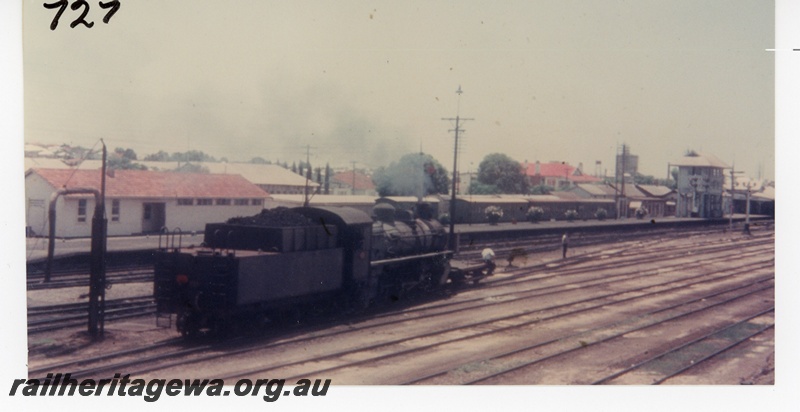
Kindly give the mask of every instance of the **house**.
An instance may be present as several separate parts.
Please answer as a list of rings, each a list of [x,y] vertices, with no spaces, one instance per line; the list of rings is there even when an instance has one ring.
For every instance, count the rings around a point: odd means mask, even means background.
[[[336,195],[352,195],[377,196],[376,187],[371,177],[359,172],[350,170],[334,174],[329,181],[331,194]]]
[[[577,167],[570,165],[565,162],[555,162],[541,163],[537,160],[534,164],[525,164],[524,170],[531,186],[545,185],[553,188],[557,190],[566,190],[580,183],[592,183],[601,182],[600,178],[584,174],[582,170],[582,163]]]
[[[722,200],[725,180],[723,171],[731,167],[712,155],[692,152],[677,161],[669,163],[672,167],[678,167],[676,217],[722,218],[723,214]]]
[[[239,175],[182,173],[133,170],[117,170],[107,174],[105,203],[106,207],[107,229],[108,236],[159,232],[164,227],[171,230],[179,228],[184,232],[204,230],[206,223],[224,221],[231,217],[253,215],[261,211],[268,194]],[[86,188],[100,190],[101,182],[101,170],[51,169],[32,169],[25,173],[26,198],[27,202],[26,221],[29,233],[42,236],[49,232],[48,213],[49,205],[54,194],[60,189]],[[92,195],[70,194],[56,198],[56,237],[78,237],[91,236],[91,219],[95,205],[95,199]]]

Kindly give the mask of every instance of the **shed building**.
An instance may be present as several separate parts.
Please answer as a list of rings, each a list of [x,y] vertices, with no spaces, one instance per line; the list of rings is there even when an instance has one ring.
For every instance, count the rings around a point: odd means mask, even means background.
[[[206,223],[224,221],[231,217],[253,215],[262,210],[267,193],[239,175],[178,173],[133,170],[117,170],[106,177],[106,212],[108,236],[159,232],[164,227],[171,229],[180,228],[183,232],[204,230]],[[51,197],[60,188],[86,188],[101,190],[101,170],[33,169],[25,173],[26,205],[26,222],[29,234],[42,235],[49,233],[48,210]],[[56,203],[56,237],[84,237],[91,235],[91,219],[95,206],[95,198],[90,195],[66,195],[59,198]]]

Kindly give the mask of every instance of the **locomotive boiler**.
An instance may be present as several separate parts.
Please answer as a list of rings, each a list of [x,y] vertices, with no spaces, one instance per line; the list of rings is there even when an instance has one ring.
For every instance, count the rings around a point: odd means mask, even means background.
[[[207,224],[202,246],[185,248],[180,246],[179,234],[169,234],[163,247],[156,252],[154,293],[159,317],[175,315],[177,330],[187,336],[209,332],[214,333],[223,331],[236,321],[272,314],[295,307],[325,301],[337,301],[353,307],[363,307],[377,300],[394,299],[411,290],[435,288],[447,282],[452,252],[446,249],[446,233],[441,224],[431,218],[429,210],[422,204],[415,214],[405,211],[396,212],[390,205],[379,205],[375,210],[375,220],[362,211],[345,207],[313,207],[267,210],[256,216],[231,219],[227,222]]]

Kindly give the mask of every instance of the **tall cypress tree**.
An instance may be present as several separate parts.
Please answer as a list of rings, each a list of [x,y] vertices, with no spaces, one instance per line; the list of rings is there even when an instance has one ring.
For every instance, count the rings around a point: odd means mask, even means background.
[[[326,195],[329,194],[330,190],[330,181],[331,169],[328,163],[326,163],[326,167],[324,185],[324,192]]]

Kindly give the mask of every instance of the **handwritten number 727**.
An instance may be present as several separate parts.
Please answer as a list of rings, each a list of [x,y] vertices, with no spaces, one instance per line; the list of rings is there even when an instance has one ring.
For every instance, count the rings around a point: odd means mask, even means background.
[[[78,24],[82,24],[88,28],[92,28],[95,22],[88,22],[84,19],[89,12],[90,6],[86,0],[75,0],[70,8],[73,10],[77,10],[83,7],[83,10],[79,17],[73,21],[70,25],[71,28],[75,28]],[[68,0],[60,0],[54,3],[44,3],[43,6],[48,9],[58,9],[54,18],[50,25],[50,30],[55,30],[58,25],[59,19],[66,9],[68,5]],[[111,18],[119,9],[121,5],[120,0],[112,0],[106,3],[99,1],[99,6],[104,9],[110,9],[103,18],[103,22],[107,24]]]

